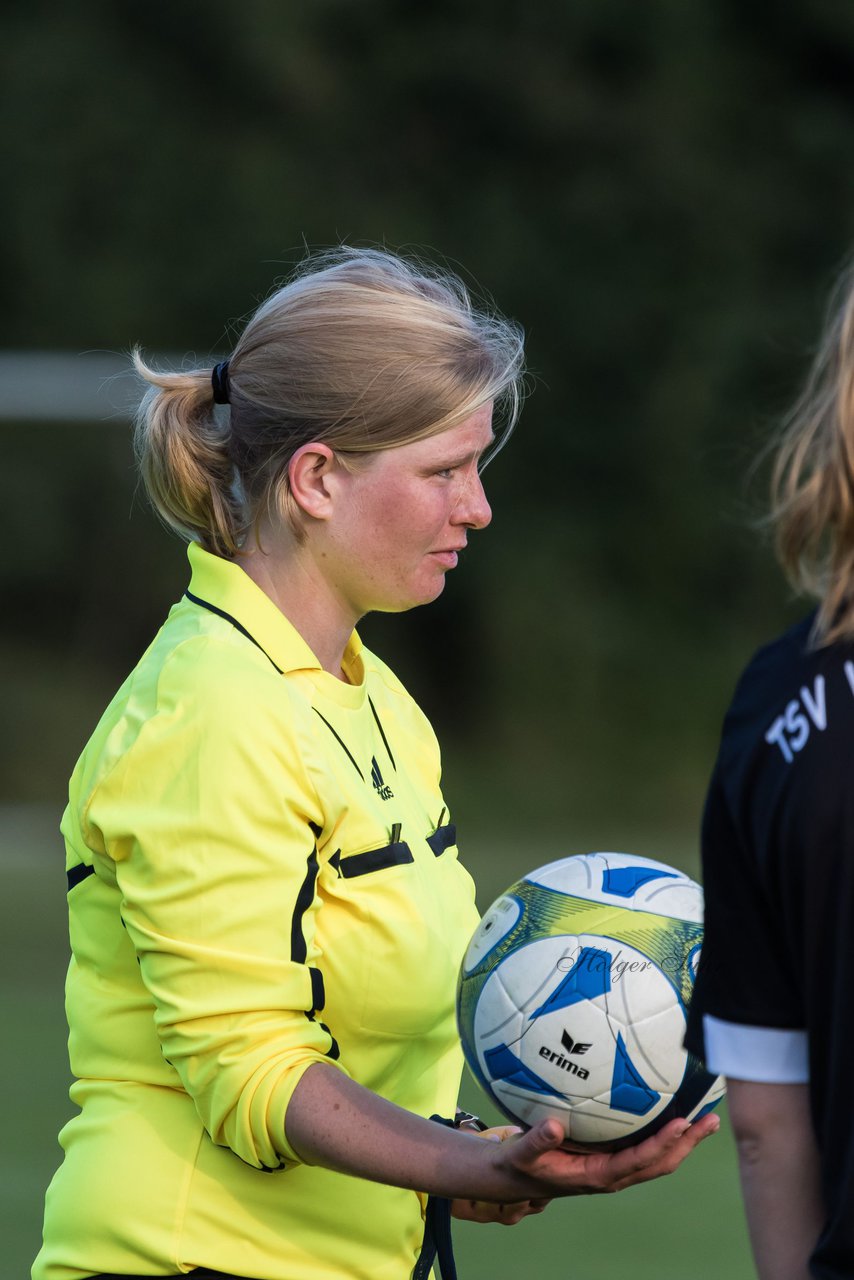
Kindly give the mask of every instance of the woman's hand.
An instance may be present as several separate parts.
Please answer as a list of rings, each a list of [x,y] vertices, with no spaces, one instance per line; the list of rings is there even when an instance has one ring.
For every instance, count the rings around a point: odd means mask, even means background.
[[[451,1202],[451,1216],[457,1219],[482,1223],[498,1223],[504,1225],[515,1225],[529,1215],[541,1213],[550,1203],[549,1198],[529,1199],[507,1204],[457,1198]],[[479,1131],[477,1136],[493,1142],[502,1142],[522,1132],[519,1127],[506,1125]]]
[[[516,1179],[527,1194],[509,1202],[454,1199],[451,1208],[452,1216],[464,1220],[514,1225],[530,1214],[542,1212],[556,1195],[609,1193],[673,1172],[700,1141],[718,1129],[719,1118],[709,1115],[693,1125],[682,1119],[674,1120],[656,1134],[633,1147],[615,1153],[569,1151],[562,1146],[565,1139],[563,1128],[557,1120],[543,1120],[525,1133],[511,1125],[487,1130],[478,1135],[499,1145],[500,1149],[492,1163],[498,1173]]]
[[[555,1119],[543,1119],[524,1134],[510,1137],[496,1146],[492,1162],[496,1172],[517,1182],[521,1195],[535,1201],[543,1197],[580,1194],[611,1193],[673,1172],[700,1142],[719,1128],[719,1118],[711,1113],[692,1124],[683,1119],[675,1119],[655,1134],[636,1145],[617,1152],[572,1152],[561,1147],[565,1137],[562,1125]]]

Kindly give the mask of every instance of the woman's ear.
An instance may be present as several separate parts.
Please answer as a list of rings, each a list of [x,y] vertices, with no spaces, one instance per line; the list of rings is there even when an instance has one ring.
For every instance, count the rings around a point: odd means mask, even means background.
[[[297,449],[288,463],[288,477],[291,496],[302,512],[315,519],[327,519],[331,513],[333,487],[330,483],[331,474],[335,466],[335,457],[332,449],[323,443],[311,442]]]

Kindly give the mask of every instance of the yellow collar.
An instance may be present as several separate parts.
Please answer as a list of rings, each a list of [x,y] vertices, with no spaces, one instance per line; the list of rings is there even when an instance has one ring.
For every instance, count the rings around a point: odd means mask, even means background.
[[[207,552],[198,543],[189,543],[188,556],[192,570],[189,593],[200,602],[231,621],[263,650],[278,669],[284,673],[299,670],[321,670],[321,665],[314,653],[290,621],[258,585],[235,563]],[[343,667],[348,672],[358,670],[357,659],[362,647],[358,634],[353,631],[344,654]]]

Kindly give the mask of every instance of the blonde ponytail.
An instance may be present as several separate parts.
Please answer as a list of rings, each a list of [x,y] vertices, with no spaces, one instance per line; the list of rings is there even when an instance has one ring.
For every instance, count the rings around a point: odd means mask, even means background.
[[[244,514],[236,495],[228,429],[216,421],[210,370],[159,373],[148,366],[135,348],[132,358],[138,375],[150,385],[136,415],[134,445],[140,471],[151,502],[165,523],[186,539],[199,541],[207,550],[229,558],[238,550],[244,525]]]

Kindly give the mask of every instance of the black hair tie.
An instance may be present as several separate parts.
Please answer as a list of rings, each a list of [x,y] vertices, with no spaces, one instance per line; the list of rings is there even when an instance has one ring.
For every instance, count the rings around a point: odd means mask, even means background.
[[[229,387],[229,361],[227,359],[215,365],[212,371],[211,379],[214,403],[219,404],[230,404]]]

